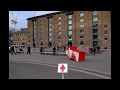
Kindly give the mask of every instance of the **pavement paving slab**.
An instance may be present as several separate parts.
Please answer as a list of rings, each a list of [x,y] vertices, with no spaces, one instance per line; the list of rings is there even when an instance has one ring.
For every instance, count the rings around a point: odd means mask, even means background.
[[[25,54],[27,53],[17,55],[13,55],[9,54],[9,60],[24,61],[35,62],[42,63],[53,64],[58,65],[58,63],[68,63],[69,66],[72,67],[78,68],[91,71],[105,74],[110,75],[111,75],[111,65],[110,60],[111,54],[111,50],[103,50],[105,51],[100,54],[96,54],[94,57],[94,55],[90,56],[90,55],[85,57],[85,61],[83,62],[77,62],[73,60],[69,60],[67,56],[51,55],[45,55],[38,53],[32,53],[29,55]]]

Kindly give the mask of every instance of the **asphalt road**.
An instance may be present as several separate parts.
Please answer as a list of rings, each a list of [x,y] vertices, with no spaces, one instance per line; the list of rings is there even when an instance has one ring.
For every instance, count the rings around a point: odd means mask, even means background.
[[[62,75],[61,73],[57,73],[57,71],[58,67],[56,66],[41,64],[30,63],[26,62],[28,63],[22,62],[13,62],[9,61],[9,79],[62,79]],[[73,69],[72,68],[68,70],[68,73],[65,73],[64,76],[65,79],[110,79],[105,77],[104,76],[98,75],[95,74],[82,71]],[[68,67],[69,69],[69,64]]]

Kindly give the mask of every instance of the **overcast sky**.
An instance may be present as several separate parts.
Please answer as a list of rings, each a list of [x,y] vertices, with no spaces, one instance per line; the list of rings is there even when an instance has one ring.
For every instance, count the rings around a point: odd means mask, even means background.
[[[18,15],[17,21],[18,23],[16,26],[17,29],[23,28],[27,28],[27,20],[26,19],[34,16],[34,12],[36,17],[37,16],[51,13],[58,12],[60,11],[36,11],[36,14],[35,11],[9,11],[9,26],[10,28],[14,28],[14,24],[11,23],[11,21],[13,18],[14,15],[14,20],[17,16]],[[13,17],[12,14],[11,13],[13,13]]]

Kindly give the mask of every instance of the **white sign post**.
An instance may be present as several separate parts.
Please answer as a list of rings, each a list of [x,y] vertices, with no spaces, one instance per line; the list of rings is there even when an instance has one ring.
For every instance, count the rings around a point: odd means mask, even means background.
[[[62,79],[64,79],[64,73],[68,73],[68,64],[64,63],[60,63],[59,65],[58,63],[58,73],[62,73]]]

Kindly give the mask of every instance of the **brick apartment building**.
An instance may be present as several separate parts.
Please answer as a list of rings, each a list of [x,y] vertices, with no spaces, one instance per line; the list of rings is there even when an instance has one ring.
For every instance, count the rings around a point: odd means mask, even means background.
[[[27,28],[21,28],[20,31],[17,31],[13,33],[13,45],[22,45],[26,46],[27,38],[27,34],[28,36],[27,32]]]
[[[47,47],[45,48],[52,47],[63,47],[65,46],[66,48],[70,46],[85,47],[89,47],[93,46],[93,47],[98,45],[102,48],[108,47],[106,48],[111,48],[111,11],[61,11],[63,12],[58,12],[44,15],[40,16],[32,17],[27,19],[28,21],[28,26],[27,45],[30,44],[31,47],[37,47],[35,48],[42,47]]]

